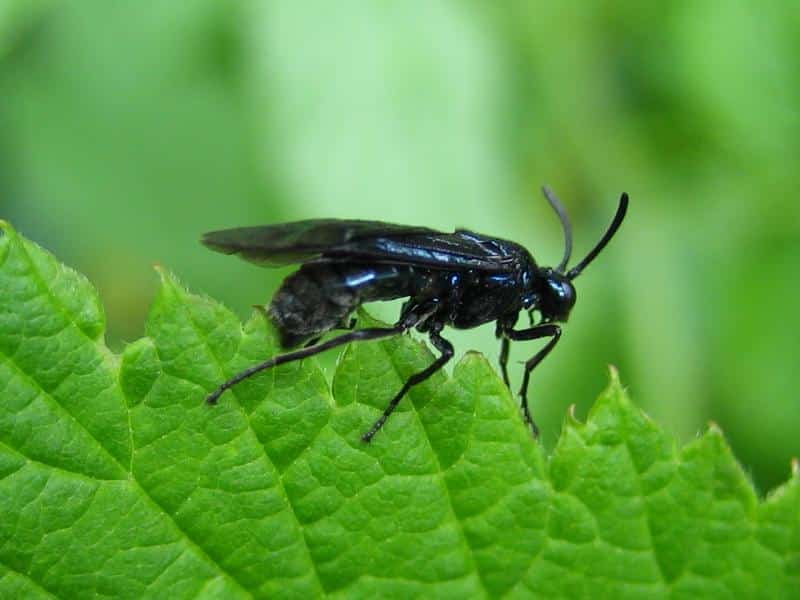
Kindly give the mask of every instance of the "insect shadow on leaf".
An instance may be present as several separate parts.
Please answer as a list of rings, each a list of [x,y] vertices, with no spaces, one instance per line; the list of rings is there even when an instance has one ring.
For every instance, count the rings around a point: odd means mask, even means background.
[[[255,365],[226,380],[206,398],[213,405],[226,390],[263,370],[308,357],[351,342],[376,340],[401,334],[413,328],[426,334],[440,355],[431,365],[409,377],[362,439],[368,443],[381,428],[408,390],[441,369],[454,355],[453,345],[440,334],[448,326],[464,330],[494,321],[501,344],[499,362],[504,382],[510,387],[507,366],[510,342],[548,339],[547,343],[526,362],[519,394],[523,416],[535,436],[539,433],[530,412],[527,396],[531,372],[554,348],[561,337],[561,323],[566,322],[577,298],[573,282],[607,245],[623,222],[628,206],[628,196],[623,192],[611,224],[594,248],[575,266],[567,270],[572,251],[572,230],[564,207],[548,187],[542,187],[543,194],[560,219],[564,236],[564,255],[556,268],[539,266],[529,252],[520,244],[461,229],[448,234],[427,228],[361,220],[316,219],[272,225],[221,230],[205,234],[201,242],[212,249],[270,267],[300,263],[300,268],[284,280],[265,312],[279,334],[282,349],[295,349]],[[320,343],[320,336],[335,329],[352,329],[351,313],[364,303],[408,297],[394,326],[357,329]],[[528,312],[531,327],[515,329],[520,313]]]

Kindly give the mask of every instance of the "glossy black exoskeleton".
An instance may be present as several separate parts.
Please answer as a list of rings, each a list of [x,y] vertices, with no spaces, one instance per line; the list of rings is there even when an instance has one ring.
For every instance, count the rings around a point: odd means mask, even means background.
[[[573,281],[609,242],[623,221],[628,205],[628,194],[622,194],[615,217],[600,241],[578,265],[566,271],[572,248],[571,227],[562,205],[546,187],[543,193],[560,218],[565,238],[565,253],[557,268],[540,267],[526,249],[516,243],[464,230],[444,233],[425,228],[369,221],[325,219],[225,230],[206,234],[202,242],[210,248],[268,266],[302,263],[300,269],[285,279],[268,308],[268,315],[278,331],[283,348],[306,347],[274,357],[251,367],[223,383],[206,400],[213,405],[225,390],[260,371],[291,361],[299,360],[349,342],[373,340],[402,333],[414,328],[426,334],[441,356],[425,369],[409,377],[362,440],[369,441],[382,426],[407,391],[443,367],[454,355],[452,344],[440,335],[445,326],[467,329],[495,320],[497,337],[501,340],[500,364],[505,384],[510,385],[507,370],[509,342],[550,338],[543,348],[527,361],[519,394],[524,418],[536,435],[537,430],[528,409],[527,392],[531,372],[549,353],[560,339],[561,329],[557,323],[566,321],[577,299]],[[351,313],[363,303],[409,297],[393,327],[355,330],[321,343],[319,337],[336,328],[347,328]],[[530,313],[531,328],[514,329],[521,311]]]

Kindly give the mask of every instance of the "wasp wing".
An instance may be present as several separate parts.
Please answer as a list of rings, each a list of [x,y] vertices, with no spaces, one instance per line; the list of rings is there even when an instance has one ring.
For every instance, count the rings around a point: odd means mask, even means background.
[[[445,233],[422,227],[405,226],[375,221],[324,219],[317,219],[265,226],[240,228],[211,232],[204,235],[202,242],[211,249],[227,254],[236,254],[247,260],[266,266],[276,266],[322,260],[335,261],[367,261],[375,263],[406,264],[445,269],[462,269],[477,268],[495,271],[510,270],[513,259],[507,252],[507,244],[464,231]]]
[[[344,246],[357,240],[393,234],[436,233],[424,227],[409,227],[374,221],[326,219],[314,219],[309,220],[263,226],[236,228],[206,233],[201,240],[208,248],[227,254],[236,254],[247,260],[268,266],[277,266],[309,261],[320,256],[328,249]]]

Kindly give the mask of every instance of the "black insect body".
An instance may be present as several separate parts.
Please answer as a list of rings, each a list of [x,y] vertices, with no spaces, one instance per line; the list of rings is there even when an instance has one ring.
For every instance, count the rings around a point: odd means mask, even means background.
[[[527,393],[531,371],[549,354],[561,336],[560,322],[566,321],[576,299],[573,281],[613,237],[624,219],[628,204],[627,194],[622,194],[615,217],[603,237],[582,261],[567,271],[572,245],[571,226],[559,201],[546,187],[543,193],[560,218],[565,238],[565,253],[557,268],[539,267],[529,252],[518,244],[464,230],[444,233],[425,228],[355,220],[309,220],[277,225],[233,229],[207,233],[202,242],[212,249],[269,266],[302,263],[300,269],[285,279],[268,308],[268,315],[279,333],[282,346],[287,349],[306,344],[301,348],[272,358],[235,375],[206,398],[213,405],[225,390],[262,370],[307,357],[347,343],[394,336],[414,328],[425,333],[441,355],[429,367],[409,377],[362,440],[368,442],[383,425],[407,391],[443,367],[454,355],[453,347],[441,334],[445,326],[467,329],[495,320],[497,337],[501,340],[500,364],[505,384],[510,385],[507,370],[509,342],[549,338],[545,346],[526,362],[522,384],[519,392],[524,418],[535,434],[537,430],[529,412]],[[320,343],[319,338],[330,330],[352,328],[350,314],[363,303],[408,297],[397,322],[391,327],[354,330]],[[514,329],[521,311],[529,311],[532,327]]]

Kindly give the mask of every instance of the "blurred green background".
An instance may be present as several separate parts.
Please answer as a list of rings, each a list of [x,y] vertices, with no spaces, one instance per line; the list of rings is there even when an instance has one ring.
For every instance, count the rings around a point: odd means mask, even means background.
[[[567,406],[575,402],[580,417],[607,382],[606,364],[617,364],[636,401],[682,441],[688,441],[711,420],[718,422],[762,493],[788,477],[790,457],[800,455],[800,211],[797,160],[800,142],[800,4],[782,1],[678,2],[470,2],[415,0],[393,3],[353,1],[192,2],[0,0],[0,215],[96,282],[108,310],[110,344],[115,348],[142,335],[144,319],[157,282],[151,264],[158,262],[177,272],[189,287],[222,300],[245,318],[252,303],[267,301],[283,274],[205,251],[196,241],[205,230],[322,216],[372,218],[449,229],[461,226],[523,242],[543,264],[559,262],[561,230],[537,188],[550,183],[575,221],[576,256],[582,256],[603,233],[622,190],[631,193],[632,207],[620,234],[578,282],[579,301],[558,350],[534,375],[532,399],[546,445],[554,444]],[[492,326],[453,335],[460,353],[474,347],[496,357]],[[514,350],[514,361],[529,357],[533,345]]]

